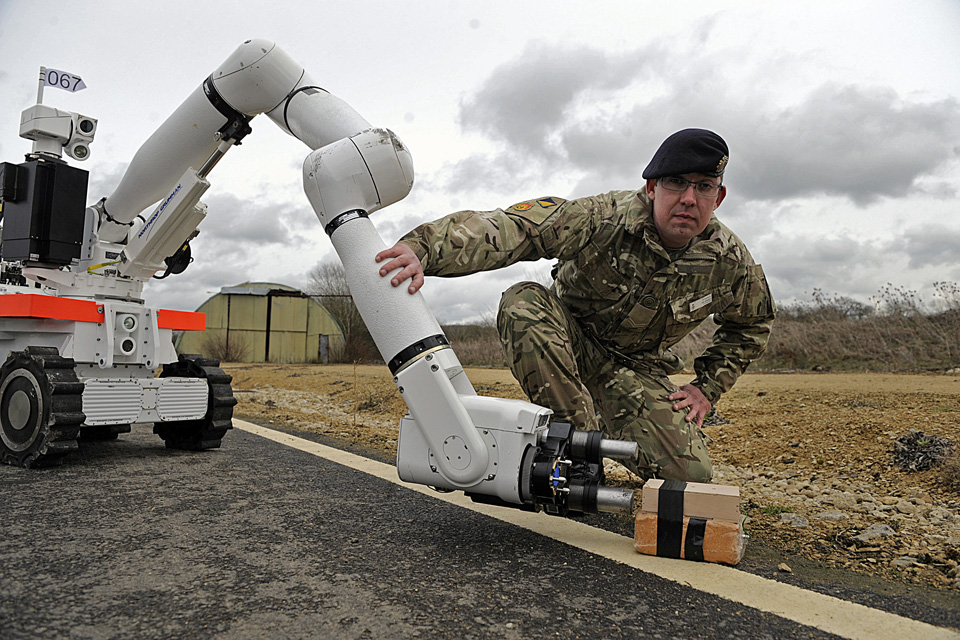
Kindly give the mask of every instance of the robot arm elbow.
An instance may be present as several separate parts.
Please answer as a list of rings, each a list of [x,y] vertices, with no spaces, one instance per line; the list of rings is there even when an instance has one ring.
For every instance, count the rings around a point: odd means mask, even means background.
[[[358,211],[368,214],[398,201],[408,194],[413,185],[413,168],[411,155],[404,144],[391,132],[385,129],[369,129],[350,138],[345,138],[323,147],[308,155],[303,166],[304,189],[322,225],[327,229],[340,216]]]

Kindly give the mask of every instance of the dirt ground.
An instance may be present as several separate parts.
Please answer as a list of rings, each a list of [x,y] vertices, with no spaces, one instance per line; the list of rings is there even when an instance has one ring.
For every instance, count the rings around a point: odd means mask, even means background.
[[[945,484],[942,465],[924,472],[902,472],[894,462],[893,441],[913,429],[960,442],[960,375],[824,374],[748,374],[717,404],[717,416],[704,430],[715,469],[715,482],[739,485],[750,538],[800,561],[955,592],[960,589],[960,496],[955,485]],[[385,366],[226,364],[223,368],[232,375],[238,403],[234,414],[284,427],[321,433],[390,456],[395,455],[397,424],[407,410]],[[467,369],[467,374],[479,394],[499,397],[524,398],[508,369]],[[620,466],[611,464],[607,471],[607,483],[639,489],[643,483]],[[675,378],[680,384],[689,380],[689,375]],[[869,537],[878,526],[883,535]]]

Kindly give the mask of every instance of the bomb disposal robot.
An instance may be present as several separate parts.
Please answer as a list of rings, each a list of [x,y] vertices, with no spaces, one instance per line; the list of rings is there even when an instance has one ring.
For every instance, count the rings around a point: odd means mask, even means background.
[[[313,150],[303,165],[305,191],[343,263],[353,297],[410,411],[400,424],[397,465],[402,480],[468,493],[476,500],[562,515],[632,509],[632,492],[603,486],[602,458],[636,456],[636,446],[552,422],[550,410],[527,402],[478,396],[424,300],[380,279],[374,255],[386,247],[367,216],[407,196],[414,180],[410,152],[391,131],[374,128],[344,102],[315,84],[298,64],[270,41],[248,40],[202,83],[138,150],[115,192],[87,207],[87,173],[63,162],[62,151],[75,160],[87,159],[98,121],[38,104],[23,112],[20,135],[34,144],[23,164],[4,163],[0,185],[3,220],[3,271],[0,280],[0,454],[5,462],[29,467],[76,450],[79,434],[116,435],[135,422],[150,422],[169,447],[192,449],[216,448],[231,425],[233,398],[229,378],[214,360],[174,353],[172,331],[204,329],[203,314],[149,308],[142,299],[144,281],[182,272],[190,261],[189,245],[207,211],[199,199],[210,185],[206,178],[223,155],[251,131],[249,121],[261,112]]]

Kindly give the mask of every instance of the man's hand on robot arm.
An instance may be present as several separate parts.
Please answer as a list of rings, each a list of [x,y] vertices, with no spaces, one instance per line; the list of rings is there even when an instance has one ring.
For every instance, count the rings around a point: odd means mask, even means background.
[[[678,401],[673,404],[674,411],[679,411],[689,407],[690,409],[685,419],[688,423],[696,421],[698,428],[701,428],[706,417],[712,409],[712,405],[700,389],[696,386],[692,384],[687,384],[680,387],[678,391],[669,395],[668,399],[672,401]]]
[[[375,258],[378,263],[391,258],[392,259],[381,267],[379,273],[383,278],[392,273],[391,280],[392,286],[397,287],[409,279],[410,283],[408,288],[409,294],[414,294],[424,285],[424,272],[421,262],[413,250],[406,244],[399,242],[393,246],[378,253]],[[392,272],[400,269],[396,274]]]

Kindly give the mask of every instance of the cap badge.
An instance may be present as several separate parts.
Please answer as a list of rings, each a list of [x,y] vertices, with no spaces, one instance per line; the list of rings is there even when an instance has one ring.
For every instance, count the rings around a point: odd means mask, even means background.
[[[728,156],[724,155],[719,162],[717,166],[716,172],[719,173],[723,172],[728,161]]]

